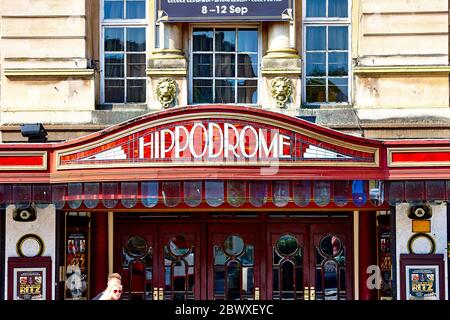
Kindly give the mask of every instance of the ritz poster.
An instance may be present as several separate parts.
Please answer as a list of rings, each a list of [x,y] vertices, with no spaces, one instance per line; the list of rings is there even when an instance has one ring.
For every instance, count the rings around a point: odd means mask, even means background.
[[[438,279],[438,271],[436,267],[429,266],[431,267],[413,267],[409,268],[408,276],[409,286],[408,294],[409,296],[408,300],[437,300],[439,296]]]
[[[18,300],[45,300],[43,289],[44,271],[40,270],[27,271],[23,270],[19,270],[17,273],[17,284],[16,288],[17,288],[16,296]]]

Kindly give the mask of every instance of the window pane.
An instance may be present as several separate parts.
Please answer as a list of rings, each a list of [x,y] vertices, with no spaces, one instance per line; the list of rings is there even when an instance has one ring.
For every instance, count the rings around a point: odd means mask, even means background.
[[[104,7],[104,19],[123,19],[124,15],[123,11],[124,3],[123,5],[123,0],[105,0]]]
[[[213,49],[213,29],[203,29],[197,28],[193,30],[193,51],[212,51]]]
[[[221,205],[224,201],[224,181],[222,180],[208,180],[206,181],[205,182],[205,199],[209,206],[216,207]]]
[[[202,181],[200,180],[198,181],[185,181],[184,184],[184,202],[190,207],[195,207],[201,204],[202,200]]]
[[[141,52],[146,50],[145,32],[145,28],[127,28],[127,51],[141,51]]]
[[[132,208],[137,204],[138,192],[138,182],[122,182],[121,185],[121,193],[122,197],[121,202],[124,207],[128,208]]]
[[[211,54],[194,54],[193,57],[193,76],[196,77],[211,77],[213,76],[212,71],[213,55]]]
[[[100,188],[100,184],[98,183],[84,183],[84,192],[85,196],[84,203],[87,208],[92,208],[90,209],[97,207],[99,200]]]
[[[334,53],[329,53],[329,57],[328,74],[330,76],[347,76],[348,74],[348,53],[346,52],[332,52]]]
[[[235,29],[216,29],[215,38],[216,43],[215,46],[215,50],[218,51],[232,52],[236,50],[236,33]]]
[[[326,0],[307,0],[306,7],[306,16],[309,17],[325,17],[326,15]]]
[[[127,57],[127,76],[130,77],[145,77],[146,75],[145,71],[146,69],[146,63],[145,54],[128,54]]]
[[[257,74],[258,62],[258,55],[256,54],[239,54],[238,57],[238,77],[252,78],[256,78],[258,73]]]
[[[122,80],[105,80],[105,102],[110,103],[123,103],[124,101],[124,81]]]
[[[69,199],[68,203],[70,208],[75,209],[79,208],[82,204],[82,200],[81,200],[83,192],[83,188],[82,183],[69,183],[68,186],[68,199]]]
[[[344,102],[348,101],[348,79],[346,78],[329,78],[328,80],[329,90],[328,88],[329,94],[328,101],[331,102]]]
[[[257,102],[257,80],[238,80],[238,103],[245,103],[256,104]]]
[[[213,80],[193,80],[193,102],[196,103],[211,103],[213,102],[212,85]]]
[[[146,81],[147,80],[144,79],[140,80],[127,80],[127,102],[132,102],[137,103],[146,101],[145,92],[146,94]]]
[[[325,50],[326,48],[326,27],[322,26],[318,27],[308,27],[306,30],[306,50]]]
[[[322,207],[328,205],[330,201],[330,195],[331,185],[330,181],[314,181],[313,186],[314,186],[313,191],[313,195],[314,201],[318,206]]]
[[[344,18],[348,17],[348,0],[327,0],[329,1],[328,10],[328,17],[339,17]]]
[[[166,182],[162,182],[162,197],[164,204],[168,207],[173,207],[177,206],[180,202],[181,188],[181,182],[177,181],[164,181]]]
[[[238,52],[258,52],[258,31],[255,29],[242,29],[238,30]]]
[[[309,76],[326,76],[326,54],[324,53],[307,53],[306,56],[306,75]]]
[[[272,191],[273,203],[278,207],[283,207],[287,205],[289,203],[290,199],[290,182],[288,181],[273,181],[272,186]]]
[[[215,103],[234,103],[235,101],[235,81],[233,80],[216,80],[215,95]]]
[[[307,180],[303,180],[305,181],[294,181],[293,184],[293,198],[296,205],[302,207],[306,206],[310,203],[311,197],[311,182]]]
[[[328,32],[328,49],[331,50],[348,50],[348,28],[346,27],[329,27]]]
[[[265,181],[250,181],[249,184],[249,200],[251,204],[255,207],[260,207],[264,205],[266,203],[267,199],[267,182]]]
[[[159,184],[156,180],[151,182],[142,182],[141,184],[142,202],[145,207],[153,207],[158,203],[159,197]]]
[[[215,76],[218,77],[234,77],[235,75],[235,55],[233,54],[218,54],[216,55]]]
[[[124,29],[122,28],[105,28],[105,51],[124,51]]]
[[[117,182],[102,182],[102,193],[103,201],[102,199],[103,204],[106,208],[110,209],[115,207],[119,201],[116,196],[119,194],[119,186]]]
[[[127,0],[126,5],[126,18],[129,19],[145,19],[145,0],[143,1],[141,0],[137,1]]]
[[[227,199],[229,204],[234,207],[239,207],[245,203],[246,197],[245,191],[246,187],[246,182],[237,180],[235,181],[228,181],[227,186]]]
[[[109,78],[116,77],[120,77],[118,78],[124,77],[124,54],[105,54],[105,77]]]
[[[322,102],[326,101],[326,96],[325,79],[307,79],[306,92],[306,101],[309,102]]]

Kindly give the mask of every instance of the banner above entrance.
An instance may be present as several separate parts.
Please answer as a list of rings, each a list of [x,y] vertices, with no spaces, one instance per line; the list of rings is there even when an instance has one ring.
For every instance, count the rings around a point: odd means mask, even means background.
[[[176,166],[271,166],[275,165],[284,166],[345,166],[378,167],[379,153],[378,148],[346,142],[298,127],[260,116],[232,113],[218,110],[214,113],[184,113],[163,119],[159,118],[121,131],[109,137],[78,147],[56,152],[58,169],[101,168],[109,167]]]
[[[158,20],[172,22],[192,22],[215,21],[247,21],[251,20],[262,21],[270,21],[293,20],[292,7],[292,0],[159,0]]]

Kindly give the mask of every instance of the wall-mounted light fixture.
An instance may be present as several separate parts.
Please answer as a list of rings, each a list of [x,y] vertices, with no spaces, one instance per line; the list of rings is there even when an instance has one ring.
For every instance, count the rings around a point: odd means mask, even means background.
[[[28,142],[46,142],[47,140],[47,133],[42,123],[35,123],[31,124],[22,124],[21,127],[21,133],[23,137],[27,137],[28,138]]]

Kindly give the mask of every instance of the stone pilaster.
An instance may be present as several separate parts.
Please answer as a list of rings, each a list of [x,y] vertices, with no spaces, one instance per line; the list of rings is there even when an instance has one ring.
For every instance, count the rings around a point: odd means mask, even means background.
[[[290,46],[290,27],[289,22],[272,22],[269,24],[268,37],[268,48],[265,55],[262,60],[262,66],[261,70],[263,81],[263,94],[261,98],[262,102],[263,108],[290,114],[296,115],[301,104],[301,60],[296,49]],[[273,80],[279,77],[284,77],[291,81],[292,88],[291,95],[284,104],[272,96]]]
[[[169,78],[175,81],[176,87],[175,99],[169,104],[168,108],[187,105],[187,61],[184,53],[182,49],[182,23],[161,23],[160,38],[161,48],[154,50],[151,55],[148,61],[147,75],[149,79],[148,102],[148,108],[152,110],[160,110],[164,108],[157,93],[158,83],[161,83],[160,79],[165,78]]]

